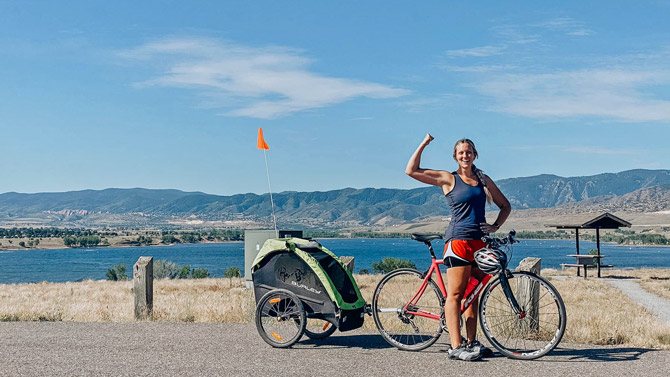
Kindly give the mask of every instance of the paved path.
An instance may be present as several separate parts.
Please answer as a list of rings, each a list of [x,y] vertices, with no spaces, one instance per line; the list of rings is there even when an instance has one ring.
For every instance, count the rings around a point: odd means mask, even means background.
[[[614,287],[619,289],[627,295],[633,300],[650,311],[659,319],[668,323],[670,323],[670,300],[664,298],[653,293],[648,292],[641,287],[636,279],[613,279],[602,279],[604,280]]]
[[[447,360],[444,335],[434,346],[420,352],[404,352],[388,346],[378,334],[358,331],[338,333],[322,341],[302,340],[290,349],[273,349],[262,341],[252,324],[233,324],[155,323],[150,322],[128,323],[99,323],[18,322],[14,323],[0,323],[0,376],[292,376],[396,376],[421,375],[516,376],[604,376],[609,377],[632,376],[657,376],[666,374],[670,351],[656,351],[639,348],[623,348],[562,344],[550,354],[536,361],[521,361],[496,357],[473,363]]]

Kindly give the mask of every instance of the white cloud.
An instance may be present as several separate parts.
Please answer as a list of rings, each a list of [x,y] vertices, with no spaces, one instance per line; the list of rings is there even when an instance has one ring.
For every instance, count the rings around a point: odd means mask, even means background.
[[[445,54],[450,57],[486,57],[496,55],[500,55],[504,51],[505,47],[499,46],[482,46],[473,48],[463,49],[449,50],[445,51]]]
[[[422,112],[428,109],[439,109],[455,105],[463,100],[466,97],[460,94],[445,93],[430,97],[419,97],[408,100],[401,101],[397,104],[406,108],[411,112]]]
[[[255,48],[224,43],[211,39],[182,39],[164,40],[146,44],[131,50],[120,53],[123,58],[150,64],[164,69],[157,77],[136,84],[141,87],[150,86],[176,87],[190,89],[207,98],[203,105],[209,107],[235,107],[224,115],[271,119],[276,118],[300,111],[318,108],[344,102],[357,97],[380,98],[394,98],[409,94],[409,91],[380,84],[357,80],[329,77],[308,71],[311,60],[305,57],[300,50],[281,47],[267,47]]]
[[[631,149],[613,148],[598,147],[589,145],[587,146],[576,146],[572,145],[568,146],[562,145],[533,145],[531,146],[512,146],[508,149],[528,151],[541,150],[547,150],[551,149],[565,152],[581,154],[600,155],[632,155],[641,153],[641,151]]]
[[[495,101],[494,110],[534,118],[556,118],[589,116],[606,118],[623,122],[670,122],[670,101],[656,98],[644,90],[653,87],[657,88],[670,85],[670,70],[631,70],[615,69],[598,69],[541,74],[509,74],[487,78],[472,86],[482,94],[489,96]]]
[[[565,152],[585,154],[606,155],[632,155],[638,152],[628,149],[621,149],[607,148],[591,146],[573,146],[571,147],[566,147],[560,148]]]
[[[503,71],[510,70],[516,67],[509,65],[497,65],[493,64],[491,65],[479,65],[465,66],[443,65],[439,65],[439,67],[445,70],[450,71],[458,72],[479,73],[497,71]]]
[[[584,23],[576,20],[569,17],[558,17],[544,22],[530,25],[556,31],[562,32],[569,35],[578,36],[585,36],[592,35],[594,32],[585,27]]]

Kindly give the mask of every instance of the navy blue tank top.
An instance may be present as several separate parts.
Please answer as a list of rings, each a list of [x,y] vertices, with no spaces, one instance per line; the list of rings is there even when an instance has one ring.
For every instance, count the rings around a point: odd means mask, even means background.
[[[451,220],[446,230],[446,241],[454,239],[463,240],[478,240],[482,238],[484,234],[480,227],[480,223],[486,223],[485,214],[486,197],[483,184],[479,180],[477,186],[472,186],[465,183],[456,172],[453,172],[454,180],[454,187],[446,196],[452,215]]]

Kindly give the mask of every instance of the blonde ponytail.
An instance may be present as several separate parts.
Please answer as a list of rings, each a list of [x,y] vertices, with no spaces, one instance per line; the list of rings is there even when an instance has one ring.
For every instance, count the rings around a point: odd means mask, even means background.
[[[483,186],[486,197],[487,202],[490,206],[493,203],[492,196],[486,184],[485,176],[482,170],[477,168],[474,164],[473,164],[472,168],[474,172]]]

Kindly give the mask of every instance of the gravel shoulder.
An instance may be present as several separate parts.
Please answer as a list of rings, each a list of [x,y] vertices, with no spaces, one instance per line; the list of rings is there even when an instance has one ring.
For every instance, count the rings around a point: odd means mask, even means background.
[[[446,360],[447,337],[443,336],[435,345],[421,352],[404,352],[391,347],[376,333],[357,331],[344,333],[338,332],[330,338],[318,341],[303,339],[290,349],[274,349],[263,342],[252,324],[157,323],[149,322],[123,323],[23,322],[0,323],[0,376],[191,376],[214,375],[229,376],[288,375],[293,376],[394,375],[449,373],[476,375],[564,376],[568,375],[605,376],[657,375],[666,369],[670,356],[670,351],[563,344],[547,356],[535,361],[520,361],[496,357],[473,363]]]
[[[603,279],[612,286],[620,290],[628,296],[635,302],[646,308],[656,316],[660,320],[670,324],[670,300],[667,299],[647,291],[642,288],[636,279],[613,279]]]

